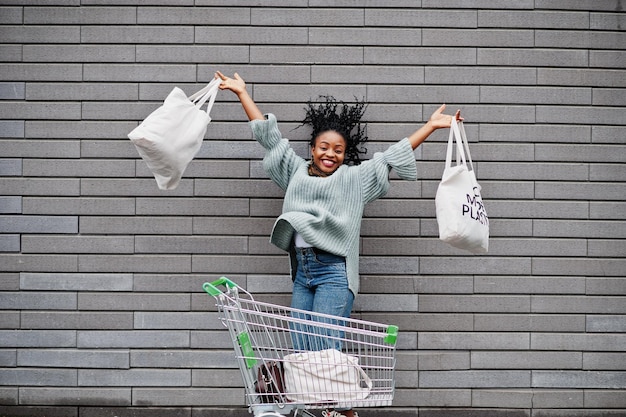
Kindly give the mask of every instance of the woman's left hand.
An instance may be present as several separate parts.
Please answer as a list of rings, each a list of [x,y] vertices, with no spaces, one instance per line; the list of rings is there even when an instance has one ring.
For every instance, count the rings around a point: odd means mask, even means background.
[[[454,117],[457,121],[464,121],[460,114],[460,110],[457,110],[454,116],[444,114],[443,112],[447,106],[444,104],[438,108],[430,117],[429,122],[433,129],[446,128],[450,127]]]

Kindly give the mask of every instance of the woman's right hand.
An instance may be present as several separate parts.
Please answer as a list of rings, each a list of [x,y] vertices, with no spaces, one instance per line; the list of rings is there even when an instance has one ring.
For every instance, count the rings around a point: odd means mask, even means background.
[[[219,71],[216,71],[215,78],[223,80],[222,81],[219,87],[222,91],[227,89],[233,92],[238,95],[246,91],[246,85],[244,80],[236,73],[234,74],[234,78],[227,77]]]

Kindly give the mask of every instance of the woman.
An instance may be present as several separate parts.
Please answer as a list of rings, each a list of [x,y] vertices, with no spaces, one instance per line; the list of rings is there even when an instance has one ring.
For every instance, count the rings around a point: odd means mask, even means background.
[[[250,125],[257,140],[266,150],[264,168],[272,180],[285,191],[282,214],[275,223],[271,236],[271,242],[290,254],[293,287],[292,304],[293,308],[349,318],[355,296],[359,288],[358,262],[360,227],[365,204],[385,195],[389,187],[389,171],[393,168],[401,179],[417,180],[414,151],[435,129],[449,128],[453,117],[461,121],[460,110],[453,116],[443,114],[445,104],[436,110],[427,123],[408,137],[391,146],[384,152],[374,154],[372,159],[360,164],[358,147],[366,139],[359,120],[365,110],[362,102],[352,107],[344,105],[337,111],[338,103],[331,98],[317,108],[310,103],[304,123],[312,125],[311,160],[307,161],[296,154],[279,132],[275,115],[264,116],[248,93],[243,79],[237,73],[231,79],[218,71],[215,78],[221,78],[220,90],[230,90],[236,94],[250,121]],[[325,346],[322,338],[293,340],[297,349],[314,350],[338,346]],[[351,410],[322,412],[324,417],[359,417]]]

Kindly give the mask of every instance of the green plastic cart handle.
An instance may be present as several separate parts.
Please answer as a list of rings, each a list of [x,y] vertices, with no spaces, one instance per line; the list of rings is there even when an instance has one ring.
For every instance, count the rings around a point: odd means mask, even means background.
[[[387,343],[392,345],[396,343],[398,335],[399,328],[395,325],[389,325],[387,329],[387,334],[384,339],[385,343]]]
[[[229,279],[225,277],[222,277],[216,280],[211,283],[204,283],[203,286],[204,291],[210,295],[216,297],[223,293],[217,286],[224,286],[228,288],[233,288],[237,286],[234,282]]]

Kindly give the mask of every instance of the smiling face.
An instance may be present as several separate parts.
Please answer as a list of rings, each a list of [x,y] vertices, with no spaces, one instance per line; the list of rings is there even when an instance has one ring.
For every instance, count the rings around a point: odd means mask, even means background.
[[[326,131],[317,136],[311,149],[313,162],[318,168],[318,169],[326,174],[330,175],[342,165],[344,161],[346,148],[346,142],[342,135],[341,135],[335,131]]]

